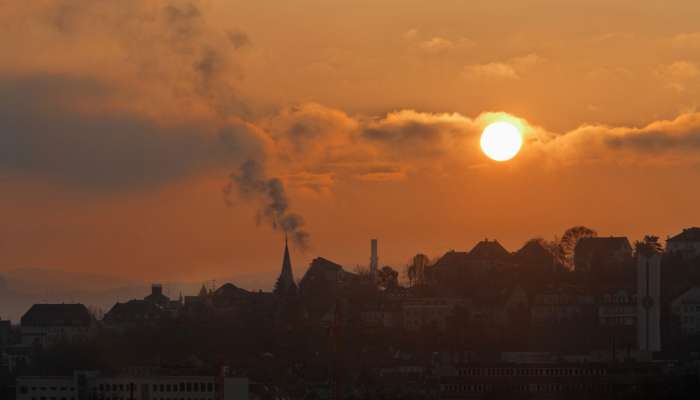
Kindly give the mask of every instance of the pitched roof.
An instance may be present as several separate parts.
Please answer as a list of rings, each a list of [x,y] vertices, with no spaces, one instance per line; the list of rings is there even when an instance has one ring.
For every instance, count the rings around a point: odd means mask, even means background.
[[[695,286],[689,288],[681,294],[674,298],[673,303],[678,304],[696,304],[700,303],[700,287]]]
[[[316,282],[322,282],[334,284],[343,281],[353,280],[357,278],[356,274],[344,270],[342,266],[336,263],[322,257],[316,257],[311,263],[308,269],[300,282],[300,286],[303,286],[313,281]]]
[[[459,252],[452,250],[446,253],[435,262],[434,267],[439,269],[444,268],[452,268],[456,266],[462,266],[468,264],[470,260],[470,255],[466,252]]]
[[[498,259],[503,259],[507,258],[511,254],[496,240],[490,241],[486,239],[476,244],[469,253],[470,257],[478,259],[489,259],[493,260]]]
[[[343,269],[342,266],[336,263],[322,257],[316,257],[312,262],[310,266],[309,270],[314,269],[328,270],[336,272]]]
[[[238,287],[230,283],[226,283],[217,289],[213,294],[214,297],[239,298],[248,297],[250,294],[250,292],[244,289]]]
[[[125,303],[121,303],[117,302],[104,316],[103,320],[107,322],[122,322],[146,319],[152,318],[164,312],[162,308],[150,301],[146,300],[131,300]]]
[[[86,326],[90,324],[92,319],[88,310],[83,304],[35,304],[21,317],[21,324],[27,326]]]
[[[574,251],[575,255],[593,254],[593,253],[601,255],[611,254],[622,248],[631,249],[631,246],[627,237],[615,237],[611,236],[609,237],[593,237],[581,238],[577,243]]]
[[[667,240],[669,242],[700,242],[700,227],[692,227],[685,229],[680,233],[672,237]]]
[[[534,265],[534,264],[546,266],[548,267],[552,265],[554,258],[552,254],[543,244],[540,240],[530,240],[524,244],[522,248],[521,248],[512,255],[515,262],[521,265]]]

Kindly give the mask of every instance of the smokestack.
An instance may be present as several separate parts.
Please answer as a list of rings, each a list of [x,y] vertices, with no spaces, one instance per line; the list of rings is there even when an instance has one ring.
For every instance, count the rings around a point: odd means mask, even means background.
[[[378,243],[377,239],[371,239],[371,247],[370,268],[370,272],[371,276],[375,277],[377,272],[378,266]]]

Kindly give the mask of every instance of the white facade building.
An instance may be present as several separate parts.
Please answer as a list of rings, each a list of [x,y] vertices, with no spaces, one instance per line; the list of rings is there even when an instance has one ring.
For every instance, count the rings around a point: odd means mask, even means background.
[[[693,227],[691,228],[683,229],[683,231],[677,235],[667,239],[666,252],[670,254],[675,254],[680,256],[684,259],[691,259],[700,256],[700,227]]]
[[[46,346],[62,340],[70,341],[78,338],[87,337],[91,332],[94,325],[94,321],[86,307],[82,304],[35,304],[21,317],[21,344],[26,345],[39,345]]]
[[[599,300],[598,311],[598,322],[600,326],[636,326],[637,320],[637,298],[636,294],[631,294],[626,290],[621,289],[603,294]]]
[[[671,310],[674,316],[678,319],[680,326],[680,331],[683,336],[690,336],[700,333],[700,287],[693,287],[676,298],[671,304]]]

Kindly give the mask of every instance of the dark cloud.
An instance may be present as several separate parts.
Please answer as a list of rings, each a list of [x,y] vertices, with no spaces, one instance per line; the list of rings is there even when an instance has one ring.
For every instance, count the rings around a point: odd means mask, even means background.
[[[235,49],[240,49],[251,45],[252,42],[248,35],[244,32],[239,30],[230,31],[227,35],[229,40]]]
[[[191,3],[179,4],[171,3],[164,7],[164,14],[168,25],[177,38],[184,39],[188,39],[197,34],[202,23],[202,15],[199,9],[195,4]]]
[[[51,21],[56,30],[63,33],[70,33],[73,31],[76,20],[80,13],[80,7],[86,5],[79,1],[75,1],[67,2],[64,1],[56,3],[55,11],[52,16]]]
[[[305,220],[298,214],[289,211],[289,202],[283,182],[279,178],[267,176],[262,163],[253,159],[244,162],[237,171],[230,175],[230,182],[224,189],[225,200],[231,205],[231,197],[234,193],[234,187],[238,187],[238,193],[244,198],[262,202],[257,217],[259,223],[263,221],[268,223],[275,229],[280,230],[289,235],[295,244],[304,250],[308,247],[309,235],[303,228]]]
[[[400,143],[411,141],[413,142],[420,141],[432,142],[440,138],[444,131],[444,127],[438,124],[413,121],[408,121],[400,124],[388,125],[384,125],[380,127],[371,127],[366,129],[364,133],[365,137],[371,140]]]
[[[209,87],[213,84],[217,74],[219,73],[222,67],[223,61],[219,53],[213,49],[205,49],[201,57],[194,65],[195,70],[198,72],[201,78],[201,85],[205,91],[209,90]]]
[[[99,100],[110,92],[108,88],[94,81],[74,79],[63,76],[41,76],[0,82],[0,168],[8,173],[71,184],[84,189],[125,190],[155,186],[213,167],[229,168],[256,151],[258,143],[245,125],[229,125],[214,132],[192,125],[164,127],[144,118],[123,113],[95,113],[79,112],[65,107],[74,97],[86,102],[90,99]]]
[[[614,149],[621,149],[645,151],[652,152],[657,151],[682,150],[700,150],[700,130],[685,132],[681,135],[673,135],[668,132],[658,131],[651,131],[640,133],[633,133],[620,136],[613,136],[606,139],[607,145]]]

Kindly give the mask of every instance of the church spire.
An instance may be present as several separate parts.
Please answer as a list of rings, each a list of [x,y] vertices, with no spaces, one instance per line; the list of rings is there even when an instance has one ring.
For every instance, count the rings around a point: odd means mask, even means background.
[[[285,232],[285,246],[283,259],[281,272],[279,276],[274,289],[274,293],[282,295],[295,294],[297,289],[294,281],[291,263],[291,259],[289,254],[287,234]]]

